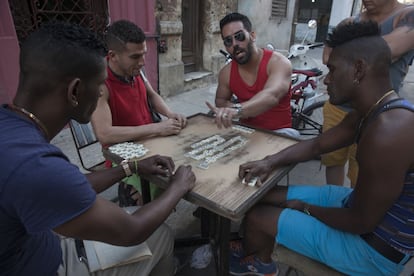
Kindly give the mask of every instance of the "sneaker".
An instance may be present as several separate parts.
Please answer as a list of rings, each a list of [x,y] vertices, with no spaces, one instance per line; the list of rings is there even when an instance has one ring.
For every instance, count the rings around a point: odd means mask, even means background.
[[[277,276],[279,271],[277,265],[273,260],[271,263],[264,263],[258,259],[255,255],[251,255],[243,258],[236,258],[234,255],[230,260],[230,275],[245,275],[268,276]]]

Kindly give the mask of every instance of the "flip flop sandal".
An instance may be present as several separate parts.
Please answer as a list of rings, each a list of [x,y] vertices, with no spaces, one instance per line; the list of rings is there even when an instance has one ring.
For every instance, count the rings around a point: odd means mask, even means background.
[[[134,195],[138,193],[139,197],[138,198],[139,200],[140,195],[138,191],[131,185],[129,185],[123,182],[120,182],[118,188],[119,207],[137,206],[137,202],[138,200],[133,198],[133,194]]]

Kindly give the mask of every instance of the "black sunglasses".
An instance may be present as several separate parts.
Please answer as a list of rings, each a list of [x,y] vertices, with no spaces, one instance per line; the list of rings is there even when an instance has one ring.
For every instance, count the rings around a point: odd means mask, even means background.
[[[246,37],[245,33],[241,30],[232,35],[228,36],[224,38],[223,39],[224,46],[229,47],[231,47],[233,44],[233,36],[235,40],[241,42],[245,40],[246,38]]]

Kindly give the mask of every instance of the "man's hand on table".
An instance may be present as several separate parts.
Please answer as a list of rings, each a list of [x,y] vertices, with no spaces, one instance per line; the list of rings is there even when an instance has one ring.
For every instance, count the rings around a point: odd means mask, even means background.
[[[171,188],[177,189],[181,189],[182,193],[183,194],[184,194],[193,189],[195,185],[196,178],[191,166],[189,165],[182,165],[178,167],[178,168],[172,176],[171,175],[170,182]]]
[[[187,120],[186,116],[185,116],[182,114],[177,113],[173,113],[169,115],[168,118],[176,120],[180,125],[181,129],[185,128],[187,124]]]
[[[160,121],[162,122],[156,123],[157,128],[158,126],[158,131],[157,131],[160,136],[164,136],[175,135],[179,133],[182,129],[182,122],[173,118],[168,118],[170,119],[164,120]]]
[[[232,126],[232,121],[236,119],[238,114],[236,113],[238,113],[236,109],[231,107],[214,107],[211,103],[207,102],[206,103],[206,104],[209,108],[215,115],[215,124],[216,122],[218,128],[228,128]]]
[[[175,165],[171,157],[164,156],[158,155],[154,155],[136,162],[131,162],[130,166],[137,174],[156,175],[160,175],[166,177],[170,176],[175,169]],[[135,166],[136,163],[136,168]]]
[[[244,180],[247,184],[252,178],[257,177],[261,180],[257,182],[258,184],[259,185],[265,181],[268,177],[272,170],[271,164],[270,164],[269,160],[265,159],[261,159],[263,160],[259,160],[245,163],[239,166],[239,178]]]

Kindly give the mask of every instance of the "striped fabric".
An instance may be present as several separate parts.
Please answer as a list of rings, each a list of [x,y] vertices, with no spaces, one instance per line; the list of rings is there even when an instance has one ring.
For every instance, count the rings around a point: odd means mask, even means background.
[[[406,173],[405,181],[401,195],[394,205],[387,211],[382,222],[376,228],[373,233],[377,236],[385,241],[397,250],[405,254],[408,254],[414,256],[414,170]],[[367,119],[365,123],[368,124],[380,114],[391,109],[400,108],[407,109],[414,112],[414,106],[407,100],[400,98],[399,99],[395,99],[385,103],[374,111],[371,116]]]

